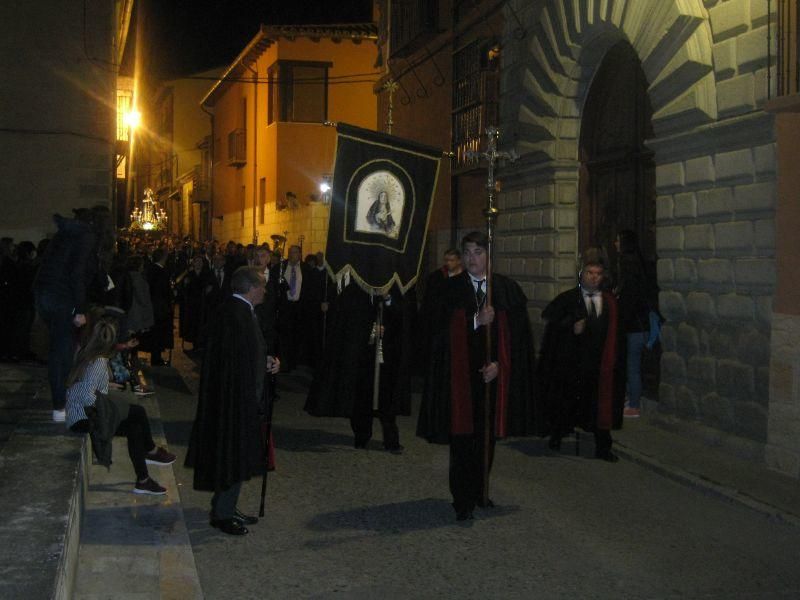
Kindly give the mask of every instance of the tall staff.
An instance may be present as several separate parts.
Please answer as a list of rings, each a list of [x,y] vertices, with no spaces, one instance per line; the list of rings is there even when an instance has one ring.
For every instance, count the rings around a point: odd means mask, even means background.
[[[467,157],[471,159],[484,159],[488,162],[487,175],[487,205],[483,212],[486,219],[487,237],[486,290],[486,307],[492,306],[492,279],[494,244],[494,231],[499,211],[495,205],[497,186],[495,171],[498,161],[505,160],[513,163],[518,157],[515,151],[501,152],[497,150],[497,144],[499,137],[499,131],[495,126],[491,126],[486,129],[487,141],[487,150],[483,152],[468,151]],[[483,504],[488,506],[489,498],[489,490],[490,442],[493,424],[491,420],[491,392],[492,382],[485,383],[484,416],[483,479],[481,496]],[[492,360],[492,345],[491,326],[487,324],[485,332],[485,364],[490,364]]]

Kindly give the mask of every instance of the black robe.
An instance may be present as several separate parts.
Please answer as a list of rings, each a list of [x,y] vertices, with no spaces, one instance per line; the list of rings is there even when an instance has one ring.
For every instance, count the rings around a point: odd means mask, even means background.
[[[209,269],[204,266],[198,274],[193,268],[188,271],[181,282],[181,300],[179,316],[180,334],[181,338],[197,347],[202,344],[203,322],[206,299],[206,291],[212,284],[212,277]]]
[[[464,271],[459,275],[448,279],[440,312],[436,319],[441,351],[431,357],[431,369],[438,373],[438,381],[425,388],[417,428],[417,435],[435,443],[449,443],[453,430],[452,397],[454,390],[452,365],[458,362],[460,356],[469,360],[469,387],[475,406],[479,405],[477,396],[484,394],[484,386],[478,369],[483,366],[485,352],[475,348],[471,335],[473,316],[476,310],[474,289],[468,273]],[[506,367],[501,370],[496,389],[504,378],[505,395],[500,400],[505,406],[503,423],[496,428],[498,436],[526,436],[534,433],[536,422],[533,386],[534,357],[532,336],[527,311],[527,299],[518,284],[505,276],[494,274],[493,279],[493,304],[496,316],[492,330],[495,349],[500,338],[498,328],[502,326],[508,354]],[[469,348],[452,348],[452,341],[458,328],[469,328],[465,335]],[[496,349],[494,359],[499,359]],[[461,320],[453,319],[458,314]]]
[[[265,466],[263,440],[261,433],[259,413],[263,413],[263,390],[266,371],[266,350],[258,324],[246,302],[230,296],[222,305],[211,321],[202,367],[197,410],[185,465],[194,468],[194,489],[206,491],[219,491],[263,473]]]
[[[378,305],[353,282],[346,286],[335,299],[330,319],[325,352],[321,367],[316,371],[304,409],[313,416],[352,417],[373,395],[375,347],[369,343]],[[413,290],[401,295],[393,289],[391,304],[384,307],[383,363],[381,367],[379,411],[383,416],[410,415],[410,377],[413,325],[416,302]]]
[[[614,322],[606,322],[603,347],[596,349],[590,357],[582,345],[584,341],[573,333],[574,322],[589,318],[580,288],[576,287],[562,293],[550,302],[541,316],[547,322],[542,342],[537,374],[537,397],[541,402],[545,418],[544,426],[538,433],[542,435],[554,434],[567,435],[576,426],[588,431],[613,428],[608,419],[609,410],[615,426],[618,420],[615,413],[621,414],[621,409],[609,405],[613,402],[614,381],[618,376],[619,363],[616,349],[617,330],[616,305],[613,298],[608,292],[604,292],[604,317]],[[588,368],[599,372],[599,388],[591,395],[579,399],[581,371],[588,366],[581,366],[581,356],[584,360],[592,363]],[[564,423],[559,423],[565,403],[575,407]]]

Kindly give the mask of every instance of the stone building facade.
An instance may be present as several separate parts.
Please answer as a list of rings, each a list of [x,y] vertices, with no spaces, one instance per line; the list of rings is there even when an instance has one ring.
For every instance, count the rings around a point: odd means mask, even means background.
[[[133,4],[132,0],[115,0],[111,2],[78,3],[71,0],[57,0],[50,2],[0,2],[0,74],[4,86],[0,98],[0,146],[3,158],[0,168],[0,235],[36,242],[55,231],[52,214],[71,215],[72,208],[111,204],[116,140],[116,83],[126,43]]]
[[[505,4],[501,128],[505,146],[514,146],[522,159],[503,170],[504,190],[500,197],[497,269],[518,278],[530,299],[532,318],[540,330],[540,311],[557,293],[575,284],[577,254],[590,242],[608,244],[610,239],[588,239],[584,232],[587,205],[599,201],[585,193],[587,168],[581,130],[587,126],[587,105],[593,85],[609,54],[621,48],[633,56],[645,78],[649,120],[645,145],[652,163],[653,210],[640,213],[653,234],[664,326],[658,411],[732,435],[762,450],[769,441],[771,327],[776,279],[776,135],[773,115],[763,109],[769,94],[770,36],[767,0],[551,0],[539,2],[516,0]],[[625,224],[625,215],[611,215],[618,226]]]

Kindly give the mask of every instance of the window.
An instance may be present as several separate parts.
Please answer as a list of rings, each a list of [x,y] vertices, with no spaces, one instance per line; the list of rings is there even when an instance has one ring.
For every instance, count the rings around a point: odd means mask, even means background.
[[[488,40],[476,40],[453,54],[453,96],[452,100],[453,118],[452,128],[453,134],[453,150],[456,155],[458,166],[463,166],[468,163],[467,152],[480,150],[481,138],[487,126],[497,124],[499,80],[497,75],[496,62],[490,58],[492,43]]]
[[[390,53],[392,58],[403,58],[412,53],[438,32],[438,24],[439,4],[438,0],[393,0],[390,4]]]
[[[268,124],[278,121],[289,122],[323,122],[327,120],[327,93],[328,73],[331,63],[323,63],[280,61],[268,69]]]

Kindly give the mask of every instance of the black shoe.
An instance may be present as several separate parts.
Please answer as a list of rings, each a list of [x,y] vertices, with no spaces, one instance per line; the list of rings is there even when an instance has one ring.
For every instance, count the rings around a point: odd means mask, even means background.
[[[619,457],[610,450],[603,452],[595,454],[595,458],[603,460],[611,463],[615,463],[619,461]]]
[[[494,508],[495,506],[494,502],[490,499],[486,499],[488,500],[484,503],[481,499],[477,501],[477,506],[481,508]]]
[[[213,519],[210,521],[210,525],[226,534],[239,536],[246,535],[249,531],[241,522],[234,518],[229,519]]]
[[[392,454],[397,455],[402,455],[404,451],[404,446],[400,445],[396,445],[398,446],[389,447],[385,447],[385,450]]]
[[[464,521],[473,520],[474,516],[472,510],[464,510],[456,512],[456,521]]]
[[[354,443],[354,448],[357,449],[367,449],[368,439],[367,441],[355,440]]]
[[[252,525],[257,524],[259,520],[258,517],[247,515],[243,513],[237,508],[234,512],[234,519],[245,525]]]
[[[559,451],[561,447],[561,437],[553,435],[555,436],[551,436],[548,442],[548,447],[552,450]]]
[[[166,366],[167,366],[168,363],[160,359],[156,360],[151,360],[151,366],[155,367]]]

